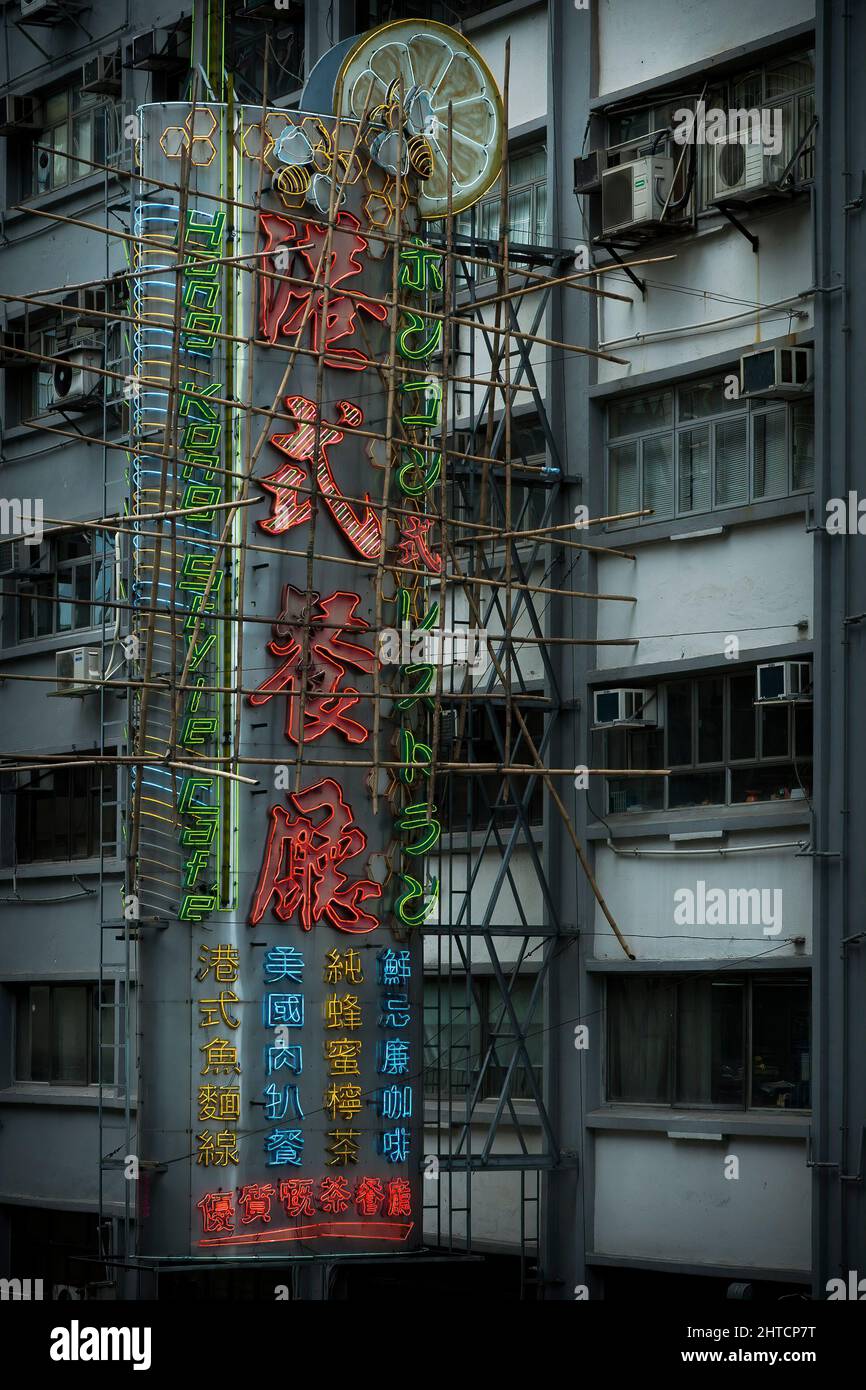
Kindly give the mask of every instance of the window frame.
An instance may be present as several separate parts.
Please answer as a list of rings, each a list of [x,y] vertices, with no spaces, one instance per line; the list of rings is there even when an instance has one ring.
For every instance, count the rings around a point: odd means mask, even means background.
[[[682,419],[681,393],[702,381],[716,381],[722,385],[727,374],[722,372],[619,398],[609,402],[604,411],[605,505],[609,514],[616,514],[617,510],[641,510],[648,504],[645,465],[646,444],[664,437],[669,438],[672,463],[672,510],[663,516],[657,513],[607,524],[607,530],[617,530],[636,525],[654,525],[728,512],[736,508],[807,495],[814,490],[814,452],[812,480],[807,484],[795,487],[794,465],[795,410],[808,404],[812,405],[813,435],[814,441],[814,397],[789,400],[766,397],[736,399],[730,409],[715,411],[694,419]],[[779,493],[756,493],[756,420],[778,415],[784,418],[786,491]],[[718,502],[718,435],[720,426],[740,420],[745,423],[747,490],[744,498]],[[680,507],[682,486],[681,463],[681,440],[706,430],[709,440],[707,489],[709,506]],[[611,434],[612,413],[618,405],[631,401],[635,402],[671,394],[670,423],[625,434]],[[637,471],[637,501],[634,509],[616,500],[613,452],[631,448],[636,451]]]
[[[733,777],[735,773],[778,767],[810,770],[814,764],[814,738],[810,756],[799,752],[797,744],[797,710],[812,703],[789,701],[754,703],[754,757],[736,758],[732,756],[732,682],[746,678],[756,680],[757,664],[734,672],[717,670],[694,675],[670,676],[653,684],[659,721],[655,729],[604,728],[594,731],[603,734],[602,766],[630,769],[634,765],[648,767],[646,750],[641,751],[634,736],[660,735],[660,745],[656,754],[658,767],[669,769],[672,775],[722,773],[724,780],[725,801],[708,803],[715,807],[740,807],[750,804],[769,804],[790,798],[760,798],[734,800],[732,794]],[[701,760],[699,756],[700,718],[700,686],[714,680],[722,681],[722,708],[721,759]],[[685,683],[690,687],[690,739],[692,754],[690,762],[674,762],[670,756],[671,721],[669,717],[670,688]],[[787,712],[787,751],[782,754],[763,754],[763,742],[766,732],[764,714],[780,709]],[[651,778],[662,785],[662,805],[645,808],[652,814],[694,810],[694,803],[670,805],[670,778]],[[635,814],[627,808],[612,809],[612,784],[622,779],[605,776],[605,812],[606,816]],[[610,737],[613,733],[622,740],[622,754],[611,748]],[[641,780],[628,778],[629,783]]]
[[[120,845],[120,815],[121,805],[119,769],[113,764],[92,762],[83,766],[57,767],[50,764],[29,772],[14,774],[18,785],[0,790],[0,820],[2,824],[1,842],[4,856],[10,862],[0,863],[0,868],[34,868],[54,864],[82,864],[102,858],[113,860],[118,856]],[[35,841],[31,820],[24,830],[19,797],[27,791],[20,779],[26,777],[31,784],[41,776],[50,774],[67,780],[63,792],[55,789],[50,801],[56,809],[64,799],[66,803],[65,841],[67,857],[22,857],[22,837],[27,834]],[[75,801],[72,780],[76,773],[86,773],[88,780],[85,796],[87,808],[86,852],[77,856],[72,853],[75,843],[74,809]],[[112,813],[113,835],[109,841],[103,837],[103,824],[106,813]],[[106,756],[115,751],[106,748]]]
[[[446,1096],[452,1101],[460,1101],[474,1092],[481,1068],[492,1041],[501,1036],[499,1047],[508,1049],[508,1060],[496,1062],[492,1061],[485,1067],[482,1088],[476,1102],[498,1100],[512,1053],[518,1042],[510,1032],[510,1023],[500,989],[494,975],[442,976],[427,973],[424,977],[424,1036],[423,1091],[425,1100],[435,1100]],[[457,1043],[458,1047],[471,1047],[473,1034],[478,1036],[478,1055],[466,1058],[467,1065],[456,1064],[439,1050],[428,1063],[428,1037],[426,1023],[428,1015],[441,1020],[439,1034],[462,1032],[469,1042]],[[508,1095],[511,1101],[534,1101],[526,1076],[526,1063],[519,1057],[515,1063]],[[471,997],[468,1023],[459,1020],[466,1011],[465,1003],[448,1009],[449,990],[458,990],[465,999],[468,978]],[[526,1008],[535,984],[535,975],[525,974],[508,983],[514,1003],[514,989],[527,986]],[[543,1026],[543,999],[537,1001],[526,1043],[529,1052],[531,1035]],[[538,1090],[542,1092],[544,1068],[543,1054],[533,1069]],[[526,1094],[515,1091],[514,1085],[523,1078]],[[462,1071],[466,1079],[462,1087],[452,1079]],[[428,989],[435,992],[433,999],[429,1000]],[[493,1008],[499,1011],[494,1024]]]
[[[12,1052],[12,1079],[14,1084],[59,1089],[106,1086],[120,1088],[121,1055],[124,1044],[126,993],[124,981],[107,978],[100,983],[92,980],[32,981],[13,987]],[[72,1079],[60,1075],[55,1038],[55,1025],[58,991],[86,990],[86,1006],[84,1051],[86,1080]],[[39,1078],[21,1074],[25,1070],[32,1074],[32,993],[35,989],[47,991],[48,1078]],[[26,1010],[27,1037],[23,1047],[22,1010]],[[106,1040],[103,1013],[111,1020]],[[28,1056],[25,1068],[21,1053],[26,1049]],[[106,1053],[110,1059],[110,1066],[105,1066]]]
[[[679,1029],[680,986],[693,981],[697,976],[673,971],[643,972],[630,976],[624,974],[606,975],[604,982],[604,1054],[602,1082],[605,1105],[641,1105],[661,1111],[741,1112],[758,1118],[782,1109],[786,1114],[809,1115],[813,1110],[812,1075],[813,1039],[811,1024],[812,982],[811,973],[794,969],[774,973],[744,970],[732,974],[702,970],[697,978],[712,983],[721,982],[742,987],[742,1024],[741,1043],[743,1066],[742,1103],[685,1100],[679,1099],[678,1056],[682,1040]],[[668,1045],[668,1082],[666,1099],[652,1101],[612,1097],[610,1091],[613,1056],[612,1030],[614,1022],[610,1001],[610,985],[613,980],[619,988],[635,980],[664,982],[670,988],[671,1002]],[[755,1035],[754,988],[774,987],[807,988],[809,1017],[809,1106],[754,1105],[754,1039]]]

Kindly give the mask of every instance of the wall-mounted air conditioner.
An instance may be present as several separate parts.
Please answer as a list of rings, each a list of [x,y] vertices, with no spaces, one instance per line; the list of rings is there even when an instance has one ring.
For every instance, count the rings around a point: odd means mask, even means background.
[[[726,140],[712,147],[713,169],[713,202],[742,201],[759,198],[774,190],[785,166],[783,154],[768,152],[765,148],[761,132],[750,130],[732,135]]]
[[[603,236],[638,228],[648,228],[659,223],[670,191],[674,174],[674,160],[667,156],[647,156],[604,170],[601,176],[602,204],[602,232]]]
[[[574,174],[574,191],[578,196],[597,191],[602,187],[602,175],[607,168],[608,153],[606,149],[599,149],[584,156],[578,156],[574,158],[573,166]]]
[[[172,29],[154,29],[134,38],[130,46],[128,60],[131,67],[137,70],[170,73],[183,71],[188,65],[189,46],[187,33]]]
[[[84,695],[97,690],[102,679],[101,658],[100,648],[79,647],[56,652],[56,695]]]
[[[84,63],[82,70],[81,92],[86,93],[119,96],[122,88],[122,79],[121,60],[119,50],[105,54],[98,54]]]
[[[634,727],[655,727],[657,723],[655,708],[656,695],[654,690],[643,688],[613,688],[594,691],[594,726],[605,727],[616,725],[626,725]]]
[[[78,346],[60,354],[63,360],[54,363],[50,405],[54,409],[86,409],[100,397],[102,378],[96,370],[102,367],[102,353],[98,348]]]
[[[50,546],[47,541],[27,542],[22,538],[13,538],[0,542],[0,576],[5,577],[10,575],[46,572],[51,568],[51,555]]]
[[[795,398],[812,392],[813,386],[813,349],[802,347],[761,349],[743,355],[740,359],[740,391],[742,396]]]
[[[7,95],[0,98],[0,134],[9,136],[41,128],[36,116],[36,106],[32,97],[17,95]]]
[[[67,0],[21,0],[21,22],[42,25],[53,25],[59,23],[77,13],[80,6]]]
[[[756,703],[793,702],[808,702],[812,700],[812,663],[807,661],[782,661],[762,664],[757,667]]]

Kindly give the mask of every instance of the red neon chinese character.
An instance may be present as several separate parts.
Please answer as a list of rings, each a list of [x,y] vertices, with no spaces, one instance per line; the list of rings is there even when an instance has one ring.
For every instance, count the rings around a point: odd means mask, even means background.
[[[285,692],[287,696],[285,727],[286,738],[296,743],[302,742],[300,729],[304,620],[311,609],[303,732],[303,742],[312,742],[330,729],[336,729],[352,744],[364,743],[370,732],[346,714],[359,700],[359,692],[352,687],[339,688],[348,666],[370,675],[376,662],[373,652],[342,639],[343,629],[361,632],[368,630],[367,622],[354,614],[360,599],[355,593],[336,592],[319,601],[318,593],[314,593],[309,607],[305,594],[287,584],[282,592],[282,608],[279,619],[273,626],[274,639],[267,643],[268,652],[282,660],[282,666],[247,699],[252,706],[265,705],[275,693]]]
[[[328,777],[301,792],[286,794],[294,813],[279,805],[270,808],[271,822],[264,859],[251,910],[250,925],[258,925],[273,899],[273,914],[286,923],[296,911],[305,932],[325,916],[334,928],[354,934],[374,931],[380,923],[361,909],[360,902],[381,896],[381,885],[365,879],[349,880],[338,866],[364,851],[368,839],[353,822],[353,811],[343,800],[340,786]],[[327,814],[316,824],[310,816],[320,809]]]
[[[288,1179],[280,1181],[279,1188],[279,1199],[283,1204],[287,1217],[314,1216],[316,1211],[313,1202],[313,1179]]]
[[[411,1217],[411,1185],[408,1179],[402,1178],[389,1180],[387,1187],[387,1202],[386,1215],[390,1217]]]
[[[385,1199],[385,1192],[381,1180],[375,1177],[364,1177],[357,1180],[354,1195],[354,1201],[359,1214],[363,1216],[377,1216]]]
[[[339,1214],[345,1212],[350,1204],[351,1196],[348,1181],[344,1176],[324,1177],[319,1183],[319,1205],[322,1211],[332,1214]]]
[[[276,274],[261,278],[260,326],[263,337],[273,345],[279,336],[298,335],[305,325],[310,325],[312,350],[323,350],[325,365],[358,371],[368,365],[368,357],[357,349],[333,345],[354,334],[358,312],[362,311],[377,322],[386,322],[388,310],[385,304],[355,295],[335,293],[340,284],[362,273],[363,266],[359,258],[368,248],[368,241],[359,234],[360,222],[352,213],[339,211],[331,238],[330,264],[309,287],[292,283],[291,275],[303,278],[284,268],[290,262],[294,266],[299,256],[312,278],[324,256],[327,228],[268,213],[260,214],[260,223],[266,239],[265,253],[274,259]],[[285,279],[276,278],[282,265]],[[327,304],[322,286],[328,284]]]
[[[247,1224],[256,1219],[260,1219],[266,1223],[270,1223],[271,1217],[270,1212],[271,1200],[275,1193],[273,1185],[250,1184],[241,1188],[238,1199],[239,1205],[245,1210],[241,1218],[241,1224]]]
[[[346,400],[336,402],[338,420],[332,423],[323,419],[311,399],[301,396],[291,395],[284,398],[288,413],[295,418],[294,433],[272,435],[269,441],[292,462],[284,463],[272,474],[257,481],[264,490],[273,494],[272,515],[265,520],[259,520],[258,525],[270,535],[280,535],[309,520],[312,514],[312,499],[309,490],[302,494],[297,490],[308,483],[307,470],[298,465],[306,462],[314,466],[319,492],[338,527],[352,546],[366,559],[378,558],[382,543],[382,522],[369,505],[370,499],[366,492],[363,514],[343,497],[334,478],[327,452],[330,447],[343,441],[346,427],[356,428],[363,423],[364,415],[359,407]]]
[[[218,1192],[206,1194],[196,1205],[202,1214],[202,1226],[204,1234],[211,1234],[234,1231],[233,1219],[234,1211],[231,1193]]]
[[[400,526],[399,564],[415,567],[417,561],[429,571],[439,575],[442,567],[442,557],[433,553],[427,539],[427,534],[434,523],[434,518],[423,519],[418,515],[410,515]]]

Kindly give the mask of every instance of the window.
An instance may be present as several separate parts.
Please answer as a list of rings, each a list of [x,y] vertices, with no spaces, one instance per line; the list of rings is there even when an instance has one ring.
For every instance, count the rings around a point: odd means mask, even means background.
[[[811,490],[814,476],[814,432],[812,400],[789,403],[767,399],[727,400],[724,393],[724,375],[612,403],[607,410],[608,511],[615,515],[653,508],[652,514],[639,519],[644,525]],[[637,524],[635,518],[611,526]]]
[[[7,592],[4,611],[4,646],[11,646],[59,634],[91,629],[100,626],[104,619],[104,607],[110,596],[112,565],[111,544],[104,535],[94,532],[69,532],[41,545],[49,547],[47,555],[37,556],[38,547],[34,547],[33,563],[41,566],[36,571],[7,578],[3,586]]]
[[[547,442],[543,428],[534,415],[528,417],[514,416],[511,428],[511,530],[530,530],[541,525],[549,496],[549,489],[538,474],[529,481],[522,467],[543,468],[547,462]],[[487,456],[483,429],[477,437],[469,433],[455,435],[450,448],[456,451],[462,449],[474,458],[448,457],[449,515],[460,521],[480,522],[482,459]],[[484,523],[505,529],[506,481],[504,466],[489,470]],[[471,530],[457,530],[455,544],[470,550],[473,537]],[[504,433],[494,454],[500,465],[506,463]]]
[[[15,988],[16,1039],[14,1077],[18,1082],[39,1082],[54,1085],[96,1085],[101,1081],[112,1086],[117,1078],[116,1053],[124,1034],[124,985],[119,982],[103,983],[101,995],[99,985],[90,983],[54,985],[35,983]]]
[[[607,814],[784,800],[804,800],[811,795],[812,761],[812,704],[808,701],[755,705],[756,675],[754,667],[731,675],[713,675],[661,683],[655,700],[660,727],[648,729],[612,729],[603,731],[605,766],[625,769],[670,768],[670,777],[608,778]]]
[[[547,226],[547,154],[544,145],[512,153],[508,163],[508,237],[513,244],[546,245],[549,241]],[[501,194],[498,182],[482,201],[456,218],[455,236],[497,243],[500,235]],[[470,274],[479,282],[496,278],[495,266],[469,265]],[[491,253],[495,261],[495,245]]]
[[[104,97],[82,92],[75,87],[45,95],[39,104],[40,129],[34,137],[29,183],[22,191],[22,196],[32,196],[62,187],[95,172],[88,161],[105,164],[105,137],[107,104]]]
[[[437,798],[446,832],[459,833],[472,829],[484,829],[492,822],[498,826],[511,826],[517,817],[515,798],[521,802],[526,791],[528,774],[514,774],[507,788],[500,772],[452,773],[444,772],[437,777],[437,786],[442,785],[441,799]],[[505,739],[506,715],[503,706],[469,707],[467,702],[462,702],[449,726],[448,744],[443,761],[464,762],[468,765],[502,763]],[[511,763],[529,764],[533,761],[518,721],[511,718]],[[529,824],[541,825],[543,816],[543,788],[541,780],[536,778],[526,811]],[[521,711],[531,738],[537,749],[543,737],[543,715],[529,706],[524,706]],[[492,719],[498,732],[498,741],[491,724]]]
[[[429,979],[425,980],[424,1025],[424,1094],[444,1099],[473,1095],[480,1082],[479,1099],[499,1098],[515,1047],[515,1034],[496,978],[474,976],[469,979]],[[519,1025],[527,1028],[526,1049],[537,1084],[541,1089],[543,1016],[540,996],[528,1025],[529,1002],[535,982],[532,978],[517,978],[511,986],[510,997]],[[534,1098],[526,1067],[519,1055],[513,1070],[509,1093],[512,1098]]]
[[[680,978],[662,975],[610,976],[607,982],[607,1035],[606,1092],[608,1101],[649,1104],[715,1106],[727,1109],[810,1108],[810,984],[807,976],[722,975]]]
[[[63,862],[96,857],[102,850],[107,857],[117,852],[117,770],[112,764],[91,765],[71,767],[44,767],[16,774],[17,787],[4,787],[2,799],[2,817],[4,861],[20,865],[47,862]]]

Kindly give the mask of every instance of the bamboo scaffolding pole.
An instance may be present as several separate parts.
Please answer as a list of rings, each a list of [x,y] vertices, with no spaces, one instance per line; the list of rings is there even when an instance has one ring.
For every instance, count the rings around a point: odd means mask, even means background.
[[[553,776],[574,776],[577,770],[582,774],[622,777],[668,777],[671,769],[560,768],[522,764],[482,763],[468,765],[464,762],[441,761],[439,765],[440,770],[475,775],[479,773],[504,773],[537,777],[543,773]],[[56,761],[48,754],[36,761],[12,764],[0,761],[0,772],[4,773],[76,767],[82,766],[149,765],[153,758],[127,755],[93,756],[83,749],[81,758],[70,759],[67,755],[56,755]],[[212,771],[216,774],[256,786],[256,781],[227,771],[219,772],[212,764],[221,761],[236,761],[246,766],[286,767],[286,760],[232,754],[204,756],[192,763],[176,760],[165,765]],[[373,768],[373,759],[333,759],[312,757],[306,760],[306,765],[330,768]],[[391,770],[404,769],[415,765],[406,761],[380,760],[379,767]]]

